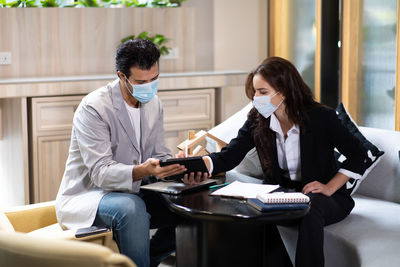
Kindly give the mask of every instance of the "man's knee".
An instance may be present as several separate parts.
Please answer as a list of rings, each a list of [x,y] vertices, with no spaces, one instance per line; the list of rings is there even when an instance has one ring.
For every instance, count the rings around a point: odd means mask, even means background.
[[[108,196],[109,201],[109,205],[112,205],[113,214],[111,214],[114,220],[113,225],[119,225],[119,227],[128,224],[134,224],[149,228],[149,222],[150,216],[147,212],[145,203],[139,196],[132,194],[127,194],[120,193],[118,194],[113,194]]]

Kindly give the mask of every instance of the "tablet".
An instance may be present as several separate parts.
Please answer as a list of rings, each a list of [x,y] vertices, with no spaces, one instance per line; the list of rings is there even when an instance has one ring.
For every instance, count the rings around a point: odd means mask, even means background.
[[[202,158],[203,157],[188,157],[186,158],[172,158],[164,160],[160,160],[160,165],[161,167],[170,165],[174,164],[178,164],[183,165],[186,167],[187,171],[183,173],[171,176],[165,178],[165,180],[179,180],[184,177],[184,174],[190,174],[191,172],[198,173],[196,172],[208,173],[208,170]]]

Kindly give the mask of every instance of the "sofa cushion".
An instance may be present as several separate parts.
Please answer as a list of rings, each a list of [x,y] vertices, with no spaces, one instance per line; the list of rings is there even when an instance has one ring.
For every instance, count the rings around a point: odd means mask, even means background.
[[[256,178],[262,180],[263,178],[263,172],[256,148],[255,147],[249,151],[239,165],[234,168],[234,170],[242,174]]]
[[[356,191],[360,184],[365,178],[372,169],[376,166],[384,152],[378,148],[363,136],[363,135],[359,130],[356,124],[348,113],[343,104],[344,103],[340,103],[336,110],[338,117],[344,126],[360,141],[362,145],[368,152],[368,156],[370,159],[368,166],[361,178],[357,177],[350,177],[349,181],[347,182],[346,186],[350,194],[352,194]],[[346,158],[337,151],[335,151],[335,156],[338,162],[337,162],[340,169],[341,164]]]
[[[385,151],[385,153],[381,158],[379,163],[367,176],[362,183],[356,193],[384,200],[400,203],[400,162],[399,158],[400,142],[400,132],[366,127],[358,127],[365,137]]]
[[[334,266],[349,267],[359,266],[368,267],[383,266],[388,267],[400,266],[400,259],[398,249],[400,246],[400,217],[394,215],[400,213],[400,205],[395,203],[362,196],[356,194],[354,197],[355,203],[355,207],[350,215],[342,221],[325,227],[324,242],[324,250],[326,267]],[[293,227],[284,227],[280,226],[279,229],[291,259],[294,259],[297,236],[297,230]]]

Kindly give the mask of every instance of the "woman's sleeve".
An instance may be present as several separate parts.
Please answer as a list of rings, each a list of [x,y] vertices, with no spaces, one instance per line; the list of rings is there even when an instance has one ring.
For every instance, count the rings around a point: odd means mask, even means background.
[[[247,120],[238,132],[237,137],[231,140],[229,144],[221,150],[221,152],[212,153],[209,155],[212,160],[213,168],[212,173],[215,174],[231,170],[239,164],[245,156],[249,150],[253,148],[254,146],[253,136],[250,127],[252,123],[250,120]]]

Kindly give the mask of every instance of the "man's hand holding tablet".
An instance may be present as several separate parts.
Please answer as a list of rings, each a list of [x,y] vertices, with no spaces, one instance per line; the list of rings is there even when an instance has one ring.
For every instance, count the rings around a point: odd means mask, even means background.
[[[180,179],[186,184],[192,185],[200,183],[210,177],[212,176],[209,173],[209,162],[203,157],[186,157],[185,153],[182,151],[176,154],[176,158],[169,159],[160,161],[160,166],[165,166],[171,164],[177,164],[184,165],[187,170],[185,171],[183,175],[176,175],[167,178],[169,179]]]

